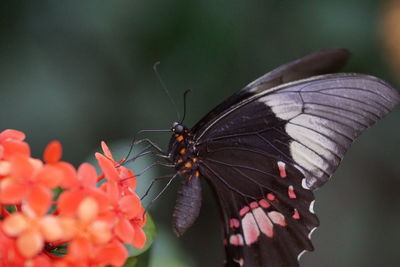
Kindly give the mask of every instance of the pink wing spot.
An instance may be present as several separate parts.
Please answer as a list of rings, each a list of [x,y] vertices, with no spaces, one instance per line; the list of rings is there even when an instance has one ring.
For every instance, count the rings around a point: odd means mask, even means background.
[[[253,209],[253,213],[257,223],[262,233],[271,238],[273,237],[273,225],[271,221],[266,214],[262,208],[258,208],[254,210]]]
[[[250,208],[253,209],[257,208],[258,207],[258,203],[255,201],[250,203]]]
[[[230,244],[232,245],[239,246],[243,246],[244,244],[243,240],[243,236],[241,234],[237,234],[235,235],[231,235],[229,241]]]
[[[291,184],[288,188],[288,192],[289,198],[293,199],[296,198],[296,193],[295,195],[294,189],[292,185]]]
[[[250,208],[247,206],[243,207],[239,212],[240,217],[241,216],[245,216],[244,215],[249,212]]]
[[[263,199],[259,201],[259,205],[264,208],[269,208],[270,206],[269,202],[267,200]]]
[[[286,168],[286,164],[284,162],[280,161],[278,161],[277,164],[279,169],[280,175],[281,178],[285,178],[287,177]]]
[[[239,220],[235,218],[231,218],[233,219],[230,219],[230,227],[233,228],[239,228],[240,224]]]
[[[300,215],[297,209],[294,209],[294,215],[293,213],[292,218],[297,220],[300,219]]]
[[[285,220],[285,218],[282,213],[276,211],[272,211],[268,213],[268,215],[272,222],[279,225],[284,227],[288,225],[287,224]]]
[[[258,238],[260,234],[260,232],[254,217],[252,213],[247,213],[242,220],[242,226],[245,243],[248,245],[250,245],[258,240]]]
[[[241,266],[245,265],[244,264],[244,259],[242,258],[238,259],[233,259],[234,261],[235,262],[239,264]]]
[[[267,199],[271,201],[274,201],[276,198],[274,194],[270,193],[267,194]]]

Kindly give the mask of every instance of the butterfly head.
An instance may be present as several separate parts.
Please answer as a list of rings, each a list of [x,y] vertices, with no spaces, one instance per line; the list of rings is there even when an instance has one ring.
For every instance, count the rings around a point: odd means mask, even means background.
[[[184,127],[181,123],[175,122],[172,125],[172,126],[171,130],[175,133],[178,134],[182,134],[185,130],[185,125]]]

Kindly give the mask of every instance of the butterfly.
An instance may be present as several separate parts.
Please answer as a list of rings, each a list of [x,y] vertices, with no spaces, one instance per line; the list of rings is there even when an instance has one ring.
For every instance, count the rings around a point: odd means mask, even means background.
[[[299,258],[304,252],[313,250],[311,234],[320,223],[313,210],[314,198],[313,191],[328,181],[353,141],[360,133],[393,110],[400,102],[400,94],[386,82],[373,76],[353,73],[336,73],[348,60],[350,53],[344,49],[330,49],[316,52],[281,66],[257,79],[221,103],[201,119],[193,128],[189,129],[180,122],[172,124],[172,134],[166,156],[175,168],[176,174],[183,177],[173,214],[173,229],[179,237],[194,223],[199,214],[202,199],[201,180],[206,181],[211,188],[219,205],[226,255],[225,266],[232,267],[242,266],[253,267],[299,266]]]

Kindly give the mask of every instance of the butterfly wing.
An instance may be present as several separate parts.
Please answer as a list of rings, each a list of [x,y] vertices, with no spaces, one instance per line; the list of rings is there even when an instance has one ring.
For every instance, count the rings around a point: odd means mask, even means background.
[[[301,80],[285,84],[262,91],[242,100],[204,123],[195,132],[195,145],[199,155],[200,171],[215,191],[222,211],[228,259],[228,266],[298,266],[297,257],[301,251],[313,249],[307,235],[318,225],[318,221],[310,208],[313,198],[312,191],[325,183],[335,170],[352,142],[361,132],[391,111],[400,101],[400,94],[383,81],[371,76],[356,74],[329,74]],[[231,224],[239,227],[230,227]]]
[[[225,266],[245,266],[249,267],[262,266],[276,267],[281,266],[298,266],[298,256],[305,250],[310,251],[314,249],[308,235],[318,226],[318,220],[312,210],[312,204],[314,200],[313,192],[302,187],[303,176],[299,170],[281,161],[277,162],[274,157],[263,151],[245,148],[215,146],[211,148],[208,160],[201,165],[201,172],[211,185],[220,204],[223,226],[227,259]]]
[[[307,186],[312,189],[316,189],[327,181],[338,166],[346,151],[357,136],[365,129],[390,112],[400,101],[399,93],[382,80],[371,76],[358,74],[328,74],[285,84],[257,94],[240,102],[205,124],[195,134],[196,146],[199,150],[200,154],[206,152],[209,145],[214,143],[257,148],[269,152],[275,156],[277,160],[284,160],[300,168],[306,178]]]
[[[283,65],[263,75],[224,101],[207,114],[192,130],[195,131],[200,128],[207,122],[233,105],[255,94],[279,85],[285,83],[301,79],[323,74],[336,72],[344,66],[350,56],[350,52],[345,49],[330,49],[315,52],[286,64]]]

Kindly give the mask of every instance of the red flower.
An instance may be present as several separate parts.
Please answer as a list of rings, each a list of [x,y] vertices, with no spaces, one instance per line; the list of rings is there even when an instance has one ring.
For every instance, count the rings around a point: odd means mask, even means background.
[[[110,201],[104,193],[100,189],[96,187],[97,180],[97,176],[95,168],[91,165],[87,163],[83,163],[79,168],[77,174],[77,181],[76,186],[70,189],[65,191],[59,196],[58,203],[58,210],[62,216],[73,216],[78,207],[80,203],[86,196],[90,196],[97,200],[101,211],[107,210]]]
[[[25,139],[25,134],[19,131],[8,129],[10,130],[4,130],[4,131],[0,133],[0,159],[8,160],[12,157],[19,154],[27,156],[30,156],[30,149],[28,144],[22,141]]]
[[[115,163],[111,157],[107,158],[103,154],[96,153],[96,157],[100,166],[102,169],[106,178],[110,181],[102,186],[102,188],[107,194],[109,199],[112,201],[113,211],[116,217],[116,222],[115,233],[120,240],[126,243],[130,243],[134,246],[139,248],[143,247],[146,241],[145,235],[142,229],[145,222],[144,210],[137,195],[130,189],[128,189],[129,184],[125,182],[127,177],[126,176],[120,177],[121,174],[125,175],[127,173],[132,176],[128,178],[137,180],[133,175],[133,173],[125,172],[126,167],[115,168]],[[108,149],[106,149],[106,154],[111,155]]]
[[[120,165],[125,160],[123,159],[118,162],[115,161],[110,150],[104,141],[102,141],[101,144],[102,149],[105,157],[107,157],[114,167],[112,172],[110,165],[106,166],[104,166],[105,169],[101,168],[105,174],[107,179],[109,180],[113,178],[115,178],[118,182],[121,187],[121,190],[125,192],[123,193],[135,192],[136,186],[136,177],[132,171],[125,167]],[[107,177],[106,170],[107,170],[110,177]],[[114,175],[115,171],[116,171],[118,178]]]
[[[61,219],[55,216],[50,215],[42,216],[30,216],[25,213],[15,212],[3,220],[3,230],[8,236],[16,238],[16,246],[21,255],[27,258],[31,258],[40,253],[43,249],[45,241],[48,242],[53,242],[64,238],[67,232],[65,230],[61,222]]]
[[[104,266],[108,265],[122,266],[129,255],[122,243],[129,243],[139,248],[144,246],[146,237],[142,229],[145,223],[144,210],[138,197],[134,191],[136,186],[136,178],[132,172],[114,160],[110,151],[103,141],[102,145],[105,156],[96,152],[96,157],[103,172],[99,177],[94,167],[85,162],[76,170],[71,164],[61,161],[62,149],[60,142],[53,141],[44,150],[43,161],[31,157],[28,144],[24,142],[25,136],[21,131],[5,130],[0,135],[0,266]],[[54,256],[51,249],[68,242],[68,252],[63,256]],[[53,201],[53,191],[56,187],[63,190],[57,199]],[[97,182],[104,178],[99,188]],[[13,212],[9,212],[11,205]]]
[[[50,168],[43,168],[42,162],[38,160],[30,158],[24,155],[19,154],[12,157],[10,161],[10,171],[9,175],[2,179],[0,183],[0,203],[7,205],[11,205],[21,203],[22,201],[26,201],[31,209],[38,215],[42,215],[46,213],[50,207],[53,196],[51,189],[55,188],[58,184],[55,182],[49,182],[48,179],[43,179],[43,177],[52,177],[56,180],[61,178],[57,170]]]
[[[76,170],[71,164],[66,162],[60,161],[62,154],[62,148],[61,144],[57,141],[51,141],[46,148],[43,155],[44,161],[47,166],[51,166],[61,171],[62,177],[60,181],[60,186],[64,188],[69,188],[77,186],[78,182],[76,176]]]

